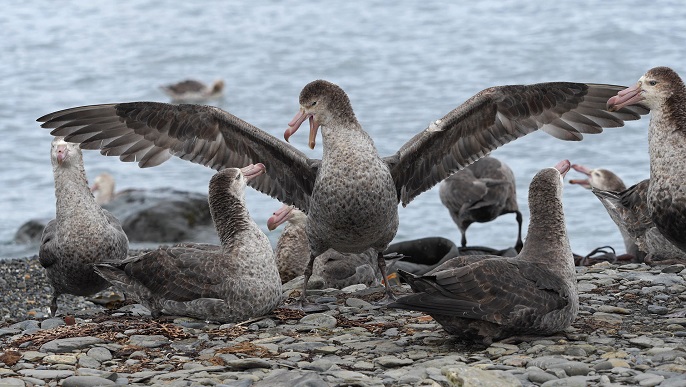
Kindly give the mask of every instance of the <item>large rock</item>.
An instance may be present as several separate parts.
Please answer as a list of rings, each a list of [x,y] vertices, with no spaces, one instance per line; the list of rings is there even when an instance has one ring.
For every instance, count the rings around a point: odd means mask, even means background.
[[[207,196],[203,194],[176,190],[169,188],[160,188],[152,190],[128,190],[118,193],[113,200],[103,206],[119,219],[128,237],[130,242],[142,242],[169,243],[187,241],[211,243],[219,243],[209,211]],[[43,229],[50,219],[32,219],[21,226],[15,234],[14,241],[18,243],[39,243]]]

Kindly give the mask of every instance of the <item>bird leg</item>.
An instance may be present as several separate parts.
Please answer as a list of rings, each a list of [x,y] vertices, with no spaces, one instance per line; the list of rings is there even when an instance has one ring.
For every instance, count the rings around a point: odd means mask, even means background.
[[[378,252],[377,261],[378,267],[384,280],[385,295],[382,299],[378,301],[378,303],[384,305],[396,300],[398,299],[393,292],[391,288],[387,277],[386,268],[386,262],[382,251]]]
[[[516,219],[518,223],[518,237],[515,245],[515,249],[517,253],[521,252],[522,248],[523,248],[522,235],[522,226],[523,220],[522,215],[520,211],[516,211]]]
[[[461,247],[466,247],[467,245],[466,232],[464,232],[462,233],[461,242]]]
[[[50,306],[51,317],[55,317],[56,312],[58,307],[57,304],[58,293],[54,293],[53,296]]]
[[[313,271],[313,267],[314,261],[316,257],[315,255],[311,253],[309,261],[307,266],[304,272],[304,280],[303,284],[300,298],[299,302],[299,306],[302,308],[304,306],[306,299],[306,295],[307,287],[308,283]]]

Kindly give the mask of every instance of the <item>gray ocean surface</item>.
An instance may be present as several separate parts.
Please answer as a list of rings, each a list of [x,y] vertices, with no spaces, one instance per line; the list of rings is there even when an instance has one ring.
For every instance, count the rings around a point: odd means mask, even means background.
[[[588,0],[569,2],[529,1],[380,1],[319,2],[298,0],[249,2],[226,1],[174,2],[143,0],[121,2],[45,1],[28,2],[8,0],[0,14],[0,53],[0,214],[0,259],[37,254],[38,247],[12,243],[16,228],[31,218],[54,218],[55,198],[49,151],[52,136],[34,120],[47,113],[72,106],[125,101],[169,101],[157,86],[192,77],[207,82],[223,77],[227,86],[224,99],[212,103],[280,138],[298,108],[298,93],[306,83],[321,78],[340,84],[350,97],[358,119],[375,140],[381,155],[390,155],[414,135],[482,89],[497,85],[563,81],[632,85],[649,68],[665,64],[685,76],[686,6],[682,1],[647,3],[643,1],[601,2]],[[519,203],[528,225],[527,187],[534,173],[563,159],[588,166],[610,168],[630,185],[649,176],[646,118],[571,144],[538,132],[499,148],[492,155],[508,163],[516,175]],[[145,169],[85,150],[86,169],[90,180],[103,171],[115,175],[118,189],[169,187],[205,193],[213,170],[175,158],[158,167]],[[580,187],[566,184],[563,198],[572,249],[582,255],[599,246],[611,245],[624,252],[620,234],[594,195]],[[400,210],[400,227],[395,241],[441,235],[459,243],[459,232],[439,200],[437,185]],[[491,223],[471,225],[467,235],[470,244],[502,248],[514,245],[516,230],[515,215],[506,215]],[[265,195],[249,188],[246,197],[251,215],[275,242],[280,231],[267,232],[266,220],[281,204]],[[321,157],[321,146],[309,151],[306,130],[291,137],[291,142],[312,157]],[[571,171],[566,178],[581,178],[581,174]]]

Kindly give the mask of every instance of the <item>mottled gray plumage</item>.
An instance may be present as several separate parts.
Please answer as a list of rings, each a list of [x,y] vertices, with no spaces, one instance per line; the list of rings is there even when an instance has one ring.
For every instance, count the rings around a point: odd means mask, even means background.
[[[467,247],[466,230],[474,222],[487,223],[504,214],[515,213],[518,226],[518,235],[514,246],[517,251],[521,250],[523,244],[521,235],[522,223],[522,215],[517,205],[515,178],[513,172],[507,165],[495,158],[487,156],[446,178],[440,185],[439,194],[441,201],[448,209],[451,217],[458,227],[461,233],[461,247]]]
[[[686,253],[669,241],[657,228],[650,215],[647,198],[650,183],[649,179],[646,179],[624,191],[618,192],[593,188],[592,191],[605,207],[613,220],[635,244],[638,250],[643,253],[635,256],[648,263],[659,261],[686,261]]]
[[[315,259],[313,267],[313,276],[321,278],[324,288],[342,288],[355,284],[376,285],[380,283],[381,278],[377,268],[377,254],[372,248],[360,254],[342,253],[329,249]],[[277,242],[276,249],[276,260],[282,282],[287,282],[303,274],[310,259],[310,250],[305,228],[307,217],[303,212],[288,206],[288,215],[278,224],[288,221]],[[270,229],[279,226],[271,224]]]
[[[223,79],[214,81],[212,85],[208,86],[203,83],[196,80],[186,80],[178,83],[162,86],[161,88],[174,102],[195,103],[203,102],[211,99],[215,99],[221,97],[223,93],[224,83]]]
[[[617,176],[616,174],[609,170],[601,168],[590,169],[584,166],[576,164],[572,164],[573,169],[586,175],[588,179],[571,179],[568,181],[572,184],[576,184],[588,189],[594,188],[618,192],[625,190],[626,187],[622,179]]]
[[[627,254],[630,254],[640,261],[645,259],[646,253],[637,246],[635,233],[629,233],[627,226],[623,221],[619,220],[624,217],[619,214],[613,214],[618,210],[617,205],[603,199],[597,192],[602,191],[621,192],[627,189],[624,182],[615,174],[609,170],[600,168],[590,169],[582,165],[572,164],[573,169],[586,175],[588,179],[569,179],[570,184],[577,184],[587,189],[591,189],[601,202],[617,225],[622,236]]]
[[[51,145],[51,159],[55,184],[56,206],[56,217],[47,224],[43,232],[39,252],[39,262],[46,270],[47,277],[54,290],[50,308],[53,317],[57,309],[57,299],[60,294],[69,294],[87,296],[109,287],[109,283],[100,277],[93,269],[93,263],[104,261],[116,261],[125,259],[128,251],[128,240],[117,219],[97,204],[89,188],[84,168],[82,154],[77,144],[66,143],[62,137],[55,137]]]
[[[98,264],[95,269],[111,283],[143,304],[156,316],[161,313],[188,316],[206,320],[225,322],[235,322],[264,315],[272,311],[281,302],[281,285],[271,244],[266,236],[250,217],[244,201],[245,180],[255,167],[251,166],[243,169],[246,176],[238,168],[227,168],[215,174],[210,181],[209,198],[211,212],[222,246],[187,243],[158,249],[126,260],[119,264]]]
[[[394,237],[398,226],[398,202],[406,205],[416,196],[500,146],[539,129],[563,140],[580,140],[583,133],[600,133],[603,127],[619,127],[626,120],[636,120],[648,111],[638,104],[612,113],[605,111],[606,100],[622,86],[562,82],[494,87],[482,91],[413,137],[392,156],[381,158],[369,136],[358,122],[346,93],[334,83],[318,80],[305,85],[300,95],[300,111],[289,125],[285,137],[290,137],[305,120],[310,119],[310,146],[314,147],[317,130],[321,125],[324,151],[322,160],[311,159],[292,146],[218,108],[198,105],[174,105],[150,102],[137,102],[76,107],[48,114],[38,119],[44,128],[54,128],[50,134],[67,136],[68,141],[80,142],[83,149],[100,149],[102,154],[119,156],[122,161],[136,161],[142,167],[158,165],[174,155],[190,161],[218,169],[262,161],[269,166],[268,173],[252,181],[251,186],[287,204],[294,205],[308,214],[307,233],[312,256],[310,261],[330,248],[346,253],[360,253],[370,248],[377,250],[380,271],[385,272],[382,252]]]
[[[481,339],[487,343],[510,336],[531,334],[544,335],[555,333],[570,326],[577,314],[579,307],[574,260],[567,235],[562,204],[562,176],[569,170],[570,164],[565,160],[553,168],[547,168],[539,172],[533,179],[529,188],[530,223],[526,240],[521,251],[516,257],[472,256],[465,259],[459,258],[451,259],[422,277],[400,272],[416,293],[401,298],[389,307],[422,311],[428,313],[450,333],[469,339]]]
[[[647,204],[650,217],[659,231],[676,246],[686,252],[686,183],[686,121],[686,86],[676,72],[666,67],[657,67],[650,70],[640,78],[637,84],[623,91],[608,101],[609,110],[619,109],[639,103],[651,108],[651,116],[648,136],[650,163],[650,178],[647,196]]]

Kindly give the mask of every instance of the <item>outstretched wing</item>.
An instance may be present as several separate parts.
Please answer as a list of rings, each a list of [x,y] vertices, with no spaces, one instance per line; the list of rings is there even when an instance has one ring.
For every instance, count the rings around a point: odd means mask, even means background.
[[[527,85],[518,85],[494,87],[482,91],[416,135],[399,149],[396,154],[385,158],[391,169],[400,201],[405,205],[418,195],[452,174],[486,155],[491,151],[509,142],[540,129],[560,139],[577,141],[582,139],[582,133],[600,133],[604,127],[620,127],[628,120],[635,120],[650,110],[641,105],[632,105],[613,113],[606,110],[606,101],[625,87],[612,85],[556,82]]]
[[[262,162],[266,167],[266,173],[250,181],[252,187],[283,202],[307,211],[319,161],[309,158],[291,145],[216,107],[185,104],[178,105],[150,102],[132,102],[128,103],[94,105],[71,108],[48,114],[38,119],[44,128],[52,128],[52,135],[65,137],[66,141],[80,143],[81,149],[99,149],[103,155],[117,156],[124,162],[138,162],[140,167],[151,167],[161,164],[173,155],[218,170],[229,167],[242,167],[252,163]]]

